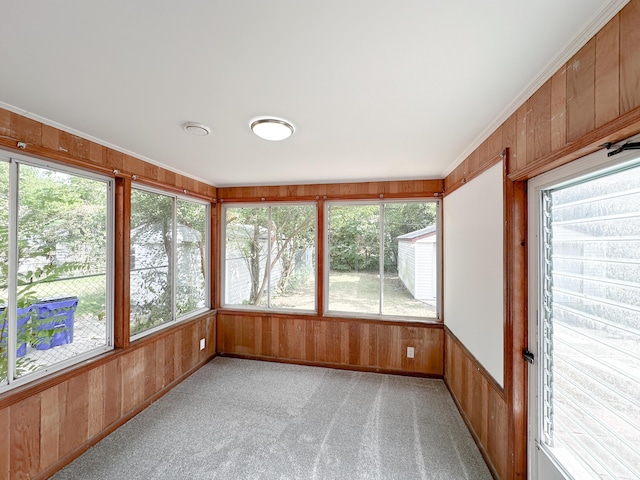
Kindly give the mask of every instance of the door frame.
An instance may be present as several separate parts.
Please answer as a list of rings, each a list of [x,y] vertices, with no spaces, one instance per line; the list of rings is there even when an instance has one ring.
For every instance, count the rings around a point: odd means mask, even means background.
[[[542,246],[539,239],[541,220],[540,195],[542,191],[578,181],[582,178],[620,168],[626,163],[638,161],[639,151],[629,150],[610,157],[607,150],[601,149],[584,157],[529,179],[527,183],[528,196],[527,201],[527,227],[528,257],[527,261],[528,271],[528,350],[534,353],[535,359],[534,363],[528,365],[527,424],[527,436],[528,478],[532,480],[550,480],[554,468],[561,473],[557,478],[574,478],[559,464],[555,458],[546,454],[545,447],[537,444],[540,433],[539,416],[542,401],[539,397],[539,388],[542,374],[539,367],[541,355],[538,339],[540,332],[539,320],[540,296],[540,262]],[[617,143],[636,142],[640,141],[640,134]],[[548,462],[540,463],[539,455],[544,454]]]

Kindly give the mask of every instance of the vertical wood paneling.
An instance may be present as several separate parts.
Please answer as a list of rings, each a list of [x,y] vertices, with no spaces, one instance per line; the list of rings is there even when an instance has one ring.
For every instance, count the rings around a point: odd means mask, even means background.
[[[59,385],[58,393],[59,419],[59,456],[63,457],[85,442],[88,438],[88,400],[89,396],[88,387],[88,372],[84,374],[74,377]]]
[[[88,415],[88,438],[91,438],[100,433],[104,427],[103,421],[104,417],[104,398],[105,394],[104,389],[104,374],[105,370],[104,365],[102,365],[88,372],[89,390]]]
[[[122,413],[126,414],[130,412],[142,401],[144,394],[144,364],[143,366],[144,356],[142,350],[138,349],[131,353],[121,358],[122,368],[122,398],[121,402],[122,408]]]
[[[106,148],[98,143],[91,142],[89,152],[89,156],[88,160],[93,164],[101,166],[105,164],[106,160]]]
[[[639,106],[640,106],[640,47],[640,2],[636,0],[631,0],[620,13],[620,113],[624,114]]]
[[[528,101],[528,109],[529,113],[527,119],[527,136],[526,141],[527,163],[531,162],[551,152],[551,81],[547,81]]]
[[[7,137],[11,137],[11,114],[8,110],[0,109],[0,136]]]
[[[176,379],[174,365],[175,347],[175,343],[174,336],[168,336],[163,339],[164,347],[164,384],[168,385]]]
[[[60,131],[52,127],[46,125],[42,125],[42,146],[51,150],[58,151],[60,146]]]
[[[173,380],[179,377],[182,364],[182,340],[183,330],[179,330],[173,337],[174,338],[173,345]]]
[[[500,478],[508,478],[510,453],[508,439],[508,412],[506,399],[498,392],[493,380],[474,358],[469,355],[456,338],[447,331],[445,335],[446,351],[446,361],[445,379],[453,397],[461,411],[484,455],[488,457],[489,464]]]
[[[165,378],[165,364],[166,360],[165,351],[165,343],[164,339],[160,339],[159,341],[155,342],[155,380],[156,390],[160,390],[164,388],[167,384]]]
[[[551,81],[551,146],[552,150],[556,150],[562,147],[566,144],[567,136],[567,119],[566,115],[567,109],[567,68],[565,64],[561,69],[552,76]],[[505,143],[509,147],[513,143]]]
[[[443,375],[443,349],[444,335],[441,325],[405,326],[373,322],[343,319],[302,318],[218,312],[218,350],[222,353],[261,358],[266,358],[359,368],[436,375]],[[408,345],[415,348],[415,359],[407,359],[406,352]]]
[[[59,459],[59,436],[60,422],[59,399],[59,386],[55,386],[41,393],[40,435],[40,462],[39,469],[43,470],[53,465]]]
[[[195,324],[191,324],[190,326],[182,330],[181,357],[182,363],[179,372],[187,371],[197,364],[199,346],[198,331]]]
[[[517,141],[517,111],[507,119],[502,125],[500,129],[502,132],[502,138],[505,146],[510,146],[509,153],[507,157],[507,172],[511,173],[517,171],[517,149],[515,148]]]
[[[505,144],[503,140],[503,128],[498,128],[491,134],[488,140],[487,145],[487,157],[492,158],[500,154],[503,150]]]
[[[17,140],[22,141],[35,146],[40,146],[42,137],[42,125],[38,122],[23,116],[11,112],[10,117],[11,127],[10,136]]]
[[[620,27],[619,16],[615,16],[596,36],[595,65],[595,126],[599,127],[619,116],[620,112],[619,98],[620,74],[620,50],[619,39]]]
[[[124,154],[110,148],[107,148],[104,166],[110,170],[114,171],[116,170],[120,172],[124,172]]]
[[[144,371],[144,382],[143,399],[146,400],[152,397],[160,388],[156,385],[156,370],[157,366],[156,359],[156,344],[162,342],[156,342],[146,345],[142,348]]]
[[[425,196],[432,197],[434,193],[441,193],[444,189],[443,180],[419,180],[417,181],[400,181],[324,184],[295,185],[281,186],[239,187],[229,187],[217,189],[218,198],[226,201],[233,200],[268,198],[268,199],[285,198],[290,199],[319,196],[321,200],[325,195],[330,198],[343,197],[375,197],[381,194],[388,196]]]
[[[527,105],[525,102],[516,112],[516,144],[513,152],[514,156],[513,161],[517,171],[525,167],[527,163]]]
[[[592,131],[595,127],[595,39],[592,39],[567,63],[567,135],[568,141],[574,141]]]
[[[85,160],[90,158],[90,141],[66,132],[61,131],[59,135],[59,143],[58,150],[62,152],[70,154],[72,157]]]
[[[104,427],[108,426],[117,421],[122,415],[122,370],[121,358],[118,358],[104,365],[104,375],[103,379],[104,385]]]
[[[509,437],[507,429],[508,425],[508,418],[507,403],[494,392],[490,389],[488,403],[489,413],[489,426],[490,430],[486,447],[491,456],[491,460],[494,466],[499,473],[501,478],[507,478],[509,459],[512,452],[509,451],[508,439]]]
[[[39,470],[40,462],[40,395],[34,395],[10,407],[10,465],[11,477],[16,480],[29,479],[36,475]]]
[[[10,421],[10,408],[4,408],[0,410],[0,432],[4,432],[4,434],[0,435],[0,480],[9,480],[10,451],[10,440],[11,436]]]

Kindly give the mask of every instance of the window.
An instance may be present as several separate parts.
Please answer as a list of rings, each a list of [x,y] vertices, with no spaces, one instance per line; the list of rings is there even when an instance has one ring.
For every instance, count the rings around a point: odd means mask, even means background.
[[[539,325],[531,336],[537,340],[537,375],[531,375],[537,396],[536,413],[536,446],[533,455],[542,464],[547,461],[568,473],[571,478],[640,478],[640,401],[640,193],[640,169],[637,152],[630,152],[614,157],[614,163],[603,164],[603,151],[530,181],[533,202],[530,222],[539,247],[531,252],[534,278],[532,282],[532,311],[539,311]]]
[[[263,309],[295,310],[316,311],[316,247],[317,225],[315,204],[274,204],[255,206],[239,206],[225,205],[223,209],[224,226],[223,305],[230,306],[259,307]]]
[[[434,318],[438,316],[437,312],[439,292],[439,234],[437,226],[439,201],[414,201],[412,202],[358,203],[332,202],[326,204],[327,232],[326,267],[327,284],[327,311],[382,316]]]
[[[25,158],[7,158],[0,158],[0,388],[5,389],[31,380],[112,349],[112,218],[113,214],[112,183],[110,179]]]
[[[137,187],[132,190],[131,204],[130,281],[130,333],[133,338],[154,331],[171,322],[197,314],[207,309],[209,302],[208,292],[209,266],[208,256],[209,204],[195,201],[149,189]]]

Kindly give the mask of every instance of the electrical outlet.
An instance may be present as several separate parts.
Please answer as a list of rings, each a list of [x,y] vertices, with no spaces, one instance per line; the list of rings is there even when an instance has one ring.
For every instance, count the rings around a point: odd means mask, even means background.
[[[413,359],[414,357],[414,347],[407,347],[407,358]]]
[[[205,348],[205,339],[203,338],[201,339],[200,340],[200,350],[204,350]]]

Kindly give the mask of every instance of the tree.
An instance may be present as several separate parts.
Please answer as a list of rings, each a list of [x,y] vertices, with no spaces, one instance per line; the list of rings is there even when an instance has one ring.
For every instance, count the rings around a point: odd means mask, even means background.
[[[315,205],[283,205],[264,207],[230,207],[226,209],[226,246],[228,255],[234,252],[242,259],[249,273],[251,285],[247,303],[258,306],[263,300],[270,280],[270,275],[279,265],[281,272],[275,286],[281,294],[286,292],[294,275],[301,253],[314,245],[316,232],[314,227],[315,219]],[[226,265],[231,268],[229,260]]]
[[[384,267],[389,270],[397,270],[398,254],[398,236],[435,224],[436,218],[436,204],[432,202],[408,202],[404,203],[393,203],[362,205],[355,204],[330,206],[328,222],[329,236],[330,269],[341,271],[379,271],[380,230],[383,226],[384,238]],[[380,225],[381,211],[384,210],[384,225]]]

